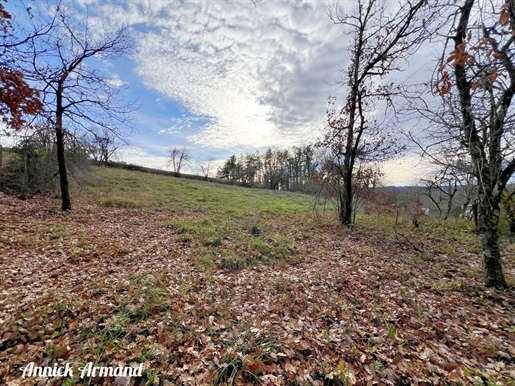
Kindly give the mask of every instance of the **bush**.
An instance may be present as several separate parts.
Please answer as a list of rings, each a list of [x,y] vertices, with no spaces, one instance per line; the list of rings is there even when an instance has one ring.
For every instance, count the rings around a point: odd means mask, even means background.
[[[5,163],[5,167],[1,177],[0,186],[3,189],[10,189],[20,193],[22,198],[26,198],[26,196],[41,193],[47,193],[56,190],[59,185],[59,179],[57,159],[57,152],[54,143],[47,138],[37,136],[20,141],[17,146],[13,149],[11,156]],[[87,170],[89,162],[87,155],[83,148],[79,145],[69,146],[65,153],[68,171],[74,180],[78,182]]]

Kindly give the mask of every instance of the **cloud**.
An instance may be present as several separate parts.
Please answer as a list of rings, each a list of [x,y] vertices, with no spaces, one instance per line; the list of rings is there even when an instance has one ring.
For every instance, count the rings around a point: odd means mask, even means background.
[[[382,169],[385,173],[384,183],[387,185],[404,186],[411,186],[419,183],[421,177],[434,171],[435,167],[422,160],[420,156],[416,155],[408,155],[388,161],[382,164]]]
[[[164,134],[179,134],[183,132],[187,132],[204,123],[206,119],[201,117],[189,116],[183,115],[180,117],[172,117],[168,120],[170,124],[168,127],[159,130],[157,133],[161,135]]]
[[[107,79],[106,78],[106,83],[110,86],[116,88],[124,87],[128,85],[128,82],[125,81],[121,79],[120,78],[118,74],[111,74],[111,78]]]
[[[86,8],[90,6],[98,4],[98,0],[75,0],[76,4],[77,4],[82,8]]]
[[[155,155],[151,153],[146,149],[133,147],[129,149],[125,148],[121,149],[115,153],[115,158],[123,161],[129,164],[140,165],[144,165],[148,167],[164,170],[169,170],[167,163],[168,159],[167,157]]]
[[[136,0],[123,4],[114,2],[104,5],[102,12],[112,18],[111,25],[132,25],[136,44],[135,70],[147,87],[174,101],[178,101],[193,114],[207,118],[204,125],[188,132],[188,139],[196,144],[213,147],[242,146],[252,148],[274,145],[285,146],[301,143],[315,136],[323,121],[327,97],[334,90],[325,83],[334,79],[338,63],[342,65],[344,44],[339,27],[334,26],[327,16],[325,2],[263,2],[254,7],[250,1],[228,2],[154,2]]]

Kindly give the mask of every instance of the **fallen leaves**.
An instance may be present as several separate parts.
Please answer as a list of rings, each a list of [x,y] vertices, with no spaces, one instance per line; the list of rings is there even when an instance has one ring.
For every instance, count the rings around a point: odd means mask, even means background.
[[[471,384],[479,378],[508,385],[515,377],[515,305],[512,292],[500,293],[483,289],[479,273],[472,276],[463,274],[480,259],[466,250],[451,259],[443,252],[426,257],[401,248],[394,240],[378,240],[361,231],[349,232],[295,215],[269,220],[270,228],[261,225],[263,239],[286,235],[295,242],[295,256],[249,265],[234,271],[215,268],[200,270],[190,258],[201,245],[193,236],[186,244],[180,240],[185,236],[170,226],[170,213],[149,208],[105,208],[90,202],[78,203],[75,211],[65,214],[46,210],[54,205],[51,199],[41,197],[23,202],[3,195],[0,201],[2,219],[0,253],[1,258],[0,343],[1,379],[9,384],[21,381],[19,368],[32,361],[42,365],[62,361],[76,365],[86,362],[113,364],[144,363],[144,383],[196,385],[225,384],[303,385],[376,384]],[[133,385],[134,379],[97,377],[91,383]],[[227,237],[222,244],[208,247],[228,250],[240,237]],[[425,240],[425,250],[437,250],[441,246]],[[60,384],[62,379],[38,379],[44,384]],[[184,216],[204,216],[208,215],[185,212]],[[513,274],[513,266],[507,265],[507,272]],[[255,250],[244,246],[242,253]]]

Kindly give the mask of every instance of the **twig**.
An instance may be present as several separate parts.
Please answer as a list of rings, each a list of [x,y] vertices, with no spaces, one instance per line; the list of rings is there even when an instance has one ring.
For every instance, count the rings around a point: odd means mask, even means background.
[[[411,243],[410,239],[395,229],[395,233],[397,242],[400,244],[404,243],[400,240],[399,241],[399,236],[400,236],[416,251],[421,253],[425,253],[424,250],[418,247],[412,242]]]

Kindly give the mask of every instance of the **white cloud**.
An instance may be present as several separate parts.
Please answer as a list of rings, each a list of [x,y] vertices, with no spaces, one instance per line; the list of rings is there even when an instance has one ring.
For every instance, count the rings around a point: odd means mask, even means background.
[[[420,156],[414,155],[408,155],[394,160],[388,161],[381,165],[382,169],[385,173],[384,182],[386,185],[405,186],[410,186],[418,183],[421,177],[434,171],[435,167],[428,164],[422,160]]]
[[[86,8],[90,6],[98,4],[98,0],[75,0],[76,3],[83,8]]]
[[[136,46],[133,56],[135,71],[146,87],[160,94],[160,99],[174,101],[185,107],[176,117],[170,112],[170,118],[156,117],[147,112],[139,112],[148,129],[139,139],[138,146],[147,148],[153,154],[127,155],[126,161],[165,168],[166,158],[153,155],[165,153],[165,142],[198,150],[221,149],[237,154],[269,146],[285,147],[309,142],[318,137],[323,126],[328,96],[341,93],[341,89],[330,84],[343,75],[337,69],[346,69],[348,38],[341,26],[334,25],[327,15],[328,1],[262,1],[255,7],[250,0],[230,1],[203,1],[105,0],[90,8],[97,18],[105,20],[114,28],[130,25]],[[418,157],[407,156],[398,161],[389,161],[384,167],[389,181],[398,185],[410,184],[430,169],[417,164]],[[429,46],[423,52],[412,59],[412,70],[408,73],[416,77],[428,61]],[[150,132],[159,134],[160,143],[152,143]],[[93,0],[68,0],[87,4]]]
[[[334,80],[338,63],[342,65],[344,45],[340,28],[332,24],[326,13],[326,2],[263,2],[254,7],[250,1],[230,2],[155,2],[137,0],[122,4],[112,3],[103,6],[103,13],[112,19],[110,25],[132,24],[138,53],[134,55],[136,71],[146,85],[165,96],[182,104],[194,114],[207,117],[207,122],[200,132],[190,131],[189,140],[205,146],[216,147],[238,146],[257,147],[272,145],[285,146],[304,142],[315,134],[322,121],[327,97],[333,90],[324,83]]]
[[[133,147],[129,149],[124,148],[116,152],[116,158],[129,164],[140,165],[144,165],[147,167],[159,169],[164,170],[168,169],[167,165],[168,157],[158,156],[154,155],[148,152],[148,150],[141,148],[135,148]]]
[[[119,75],[115,74],[111,74],[111,78],[107,79],[106,82],[108,85],[113,87],[118,88],[123,87],[128,85],[129,84],[121,79],[120,79]]]
[[[32,133],[32,131],[24,128],[18,131],[15,130],[6,126],[4,122],[0,122],[0,145],[7,148],[11,148],[16,146],[23,138],[29,137]]]
[[[203,122],[205,119],[197,117],[187,116],[183,115],[182,117],[171,117],[169,120],[171,125],[156,132],[161,135],[164,134],[179,134],[183,132],[187,132],[192,130],[195,127],[199,125],[199,122]]]

